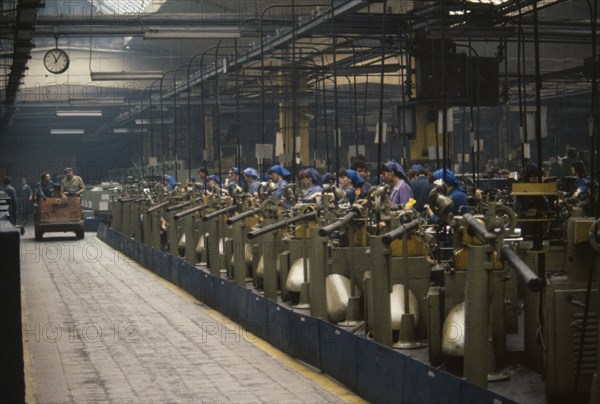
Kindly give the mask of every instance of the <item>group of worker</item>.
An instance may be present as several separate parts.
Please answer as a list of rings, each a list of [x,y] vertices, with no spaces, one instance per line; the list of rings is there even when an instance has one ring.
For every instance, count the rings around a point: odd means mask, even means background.
[[[371,178],[370,167],[365,159],[357,158],[349,168],[342,168],[337,172],[337,186],[343,190],[349,203],[364,203],[373,184],[389,184],[388,200],[393,207],[403,207],[409,205],[426,214],[431,211],[427,208],[427,200],[436,180],[444,182],[448,191],[448,196],[455,201],[456,211],[467,204],[466,194],[453,172],[449,170],[439,170],[431,174],[428,169],[420,165],[414,165],[407,173],[397,161],[389,160],[380,167],[380,177]],[[269,198],[286,200],[286,187],[291,175],[290,171],[280,164],[274,164],[268,171],[269,186],[265,187],[266,181],[262,181],[257,169],[250,167],[241,170],[237,167],[231,167],[224,182],[218,175],[210,174],[205,167],[196,170],[197,177],[187,177],[187,189],[215,194],[229,194],[244,193],[256,197],[267,194]],[[298,178],[303,189],[298,201],[306,203],[318,202],[322,196],[325,184],[333,185],[336,181],[336,175],[329,173],[322,174],[313,167],[306,167],[299,171]],[[165,191],[171,191],[178,184],[172,176],[163,175],[163,184]]]
[[[10,176],[4,177],[2,186],[0,186],[0,191],[7,193],[9,204],[8,217],[11,222],[16,225],[17,214],[20,213],[23,218],[23,223],[27,222],[28,216],[32,213],[34,201],[38,202],[53,197],[63,197],[80,196],[85,190],[85,184],[80,176],[74,175],[73,168],[67,167],[64,171],[65,175],[60,184],[56,184],[52,180],[50,173],[46,172],[42,172],[40,180],[33,189],[29,186],[25,177],[22,178],[22,183],[18,191],[14,187]]]

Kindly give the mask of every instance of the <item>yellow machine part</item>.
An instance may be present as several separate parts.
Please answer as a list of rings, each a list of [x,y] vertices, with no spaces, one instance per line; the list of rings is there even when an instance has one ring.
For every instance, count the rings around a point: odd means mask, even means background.
[[[407,241],[407,252],[409,257],[422,256],[427,255],[427,245],[421,241],[421,239],[415,236],[411,236]],[[400,240],[395,240],[390,244],[391,250],[391,255],[395,257],[399,257],[403,256],[403,240],[399,239]]]
[[[258,216],[255,215],[244,219],[244,223],[246,227],[252,227],[259,223],[259,221],[260,221]]]
[[[319,228],[318,222],[314,221],[309,221],[305,232],[304,229],[304,224],[300,224],[296,225],[294,237],[297,239],[307,238],[308,240],[311,236],[311,229],[315,228]]]

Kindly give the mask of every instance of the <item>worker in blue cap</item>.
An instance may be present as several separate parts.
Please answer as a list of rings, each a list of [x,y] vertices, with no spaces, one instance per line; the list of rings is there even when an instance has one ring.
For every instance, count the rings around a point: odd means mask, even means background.
[[[390,160],[381,166],[380,171],[383,181],[392,187],[388,198],[392,206],[399,206],[404,207],[414,195],[410,186],[404,170],[400,164],[392,160]]]
[[[440,169],[435,171],[433,175],[435,180],[434,184],[438,185],[442,183],[446,185],[447,190],[446,194],[451,199],[453,203],[451,212],[455,215],[461,215],[468,212],[468,203],[465,190],[460,186],[460,182],[453,172],[448,169]]]
[[[282,166],[280,164],[276,164],[269,169],[269,173],[271,181],[277,185],[277,189],[271,196],[272,199],[281,199],[283,196],[283,187],[288,183],[285,178],[289,176],[290,172]]]
[[[206,178],[207,182],[207,187],[206,187],[209,192],[216,193],[221,193],[221,182],[218,176],[216,175],[210,175]]]
[[[253,167],[249,167],[243,170],[243,178],[247,186],[247,191],[250,195],[254,196],[258,196],[258,190],[260,186],[259,175],[256,169],[252,168]]]
[[[176,182],[175,178],[167,174],[166,174],[164,175],[163,176],[163,184],[165,188],[168,192],[172,191],[173,188],[176,183]]]
[[[357,171],[351,169],[341,168],[338,174],[339,178],[339,182],[340,188],[344,190],[349,201],[352,205],[357,199],[364,199],[365,195],[362,188],[364,182],[363,178],[359,175]]]
[[[322,189],[321,177],[317,170],[311,167],[309,167],[303,170],[302,170],[299,176],[302,181],[303,185],[306,190],[302,198],[303,201],[306,202],[314,201],[322,192],[323,188]]]

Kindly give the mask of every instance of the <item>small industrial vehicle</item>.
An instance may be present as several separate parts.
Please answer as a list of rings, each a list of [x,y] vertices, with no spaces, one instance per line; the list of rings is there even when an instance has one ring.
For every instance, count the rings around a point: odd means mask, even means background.
[[[84,214],[79,196],[71,196],[61,197],[59,196],[37,201],[34,212],[35,239],[38,241],[42,240],[44,233],[51,232],[68,232],[73,231],[78,239],[84,239]]]

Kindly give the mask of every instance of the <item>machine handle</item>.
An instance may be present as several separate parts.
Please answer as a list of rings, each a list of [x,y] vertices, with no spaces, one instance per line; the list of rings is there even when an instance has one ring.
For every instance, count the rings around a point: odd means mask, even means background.
[[[537,292],[541,290],[543,286],[543,280],[537,276],[521,258],[516,253],[513,249],[507,246],[501,247],[501,258],[509,264],[510,266],[519,276],[525,283],[528,288],[532,291]]]
[[[128,202],[132,202],[136,200],[138,198],[122,198],[122,197],[118,199],[118,201],[124,203]]]
[[[326,226],[319,229],[319,236],[324,237],[329,236],[333,232],[341,228],[347,224],[355,218],[358,214],[358,212],[353,210],[349,212],[339,220]]]
[[[194,207],[178,213],[173,216],[174,220],[178,220],[184,217],[194,213],[205,209],[209,207],[206,205],[200,205]]]
[[[469,232],[472,233],[483,242],[486,243],[490,242],[496,239],[496,235],[494,233],[490,232],[486,229],[485,225],[478,221],[476,217],[469,213],[465,213],[463,216],[463,219],[466,223],[468,227]]]
[[[261,228],[248,233],[248,239],[252,239],[262,235],[288,226],[289,225],[297,222],[311,220],[317,218],[317,211],[313,211],[308,213],[292,217],[292,218],[280,221]]]
[[[262,207],[259,207],[246,211],[227,219],[226,222],[227,226],[231,225],[236,222],[259,213],[262,211]]]
[[[418,229],[421,223],[421,219],[417,218],[406,224],[402,224],[398,227],[382,236],[382,242],[387,245],[391,244],[394,240],[402,238],[405,232],[409,233],[413,231]]]
[[[190,202],[189,200],[178,204],[170,206],[166,208],[166,211],[169,212],[173,210],[179,209],[186,206],[190,204]]]
[[[226,207],[215,211],[201,218],[204,222],[205,220],[205,222],[218,217],[219,216],[223,214],[229,213],[237,208],[237,205],[233,205]]]
[[[160,209],[170,204],[169,200],[161,203],[151,207],[152,208],[147,209],[146,213],[148,214]]]

